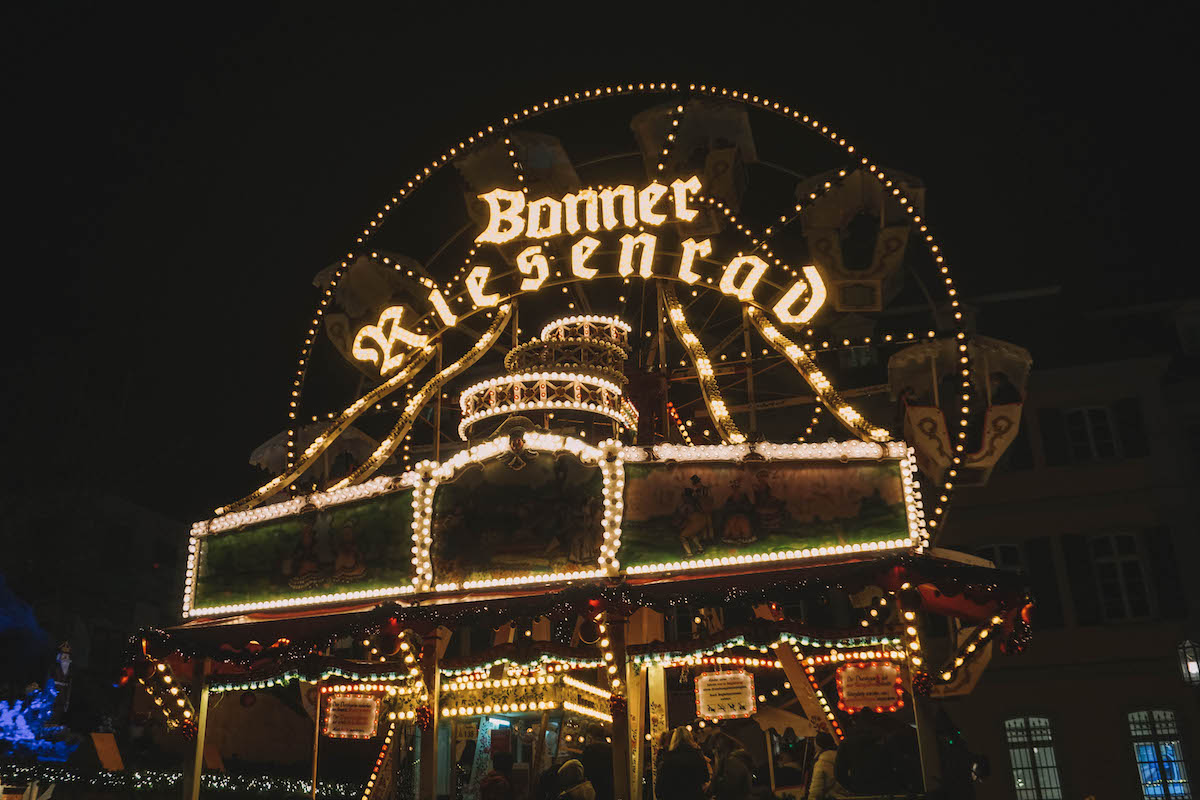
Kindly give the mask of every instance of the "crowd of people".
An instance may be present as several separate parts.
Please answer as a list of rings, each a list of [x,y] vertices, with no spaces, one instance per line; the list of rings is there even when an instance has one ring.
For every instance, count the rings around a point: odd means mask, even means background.
[[[756,765],[739,740],[721,731],[712,732],[701,745],[687,725],[663,733],[655,764],[655,797],[659,800],[746,800],[764,793],[766,788],[761,780],[756,781]],[[530,793],[531,800],[614,800],[612,747],[601,726],[594,726],[588,731],[587,744],[579,755],[547,769],[536,777]],[[819,733],[815,739],[816,750],[805,800],[824,800],[846,796],[837,778],[835,741],[828,733]],[[515,800],[512,775],[513,759],[509,752],[492,755],[492,769],[479,784],[479,800]]]

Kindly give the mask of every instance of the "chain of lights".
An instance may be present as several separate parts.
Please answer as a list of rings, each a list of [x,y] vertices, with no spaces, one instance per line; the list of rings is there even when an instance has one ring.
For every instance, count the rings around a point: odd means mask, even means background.
[[[693,442],[673,403],[668,400],[667,405],[668,414],[671,418],[686,446],[692,446]]]
[[[356,240],[361,246],[367,242],[391,212],[455,157],[519,123],[552,110],[579,103],[628,94],[673,92],[681,90],[681,84],[664,82],[640,82],[604,86],[554,97],[515,112],[463,139],[420,169],[383,204],[381,209],[367,223]],[[712,85],[691,83],[685,88],[693,93],[731,100],[793,122],[841,148],[848,154],[856,155],[856,147],[826,125],[776,100],[747,92]],[[890,179],[869,159],[858,154],[856,158],[898,199],[924,237],[942,274],[954,313],[962,350],[964,408],[970,408],[970,362],[966,355],[960,305],[944,256],[925,222],[903,195],[900,186]],[[349,262],[342,262],[325,292],[302,350],[295,389],[301,388],[313,337],[331,295]],[[962,464],[965,430],[961,430],[952,463],[957,467]],[[947,497],[958,470],[950,469],[946,483]],[[298,396],[294,395],[288,418],[294,421]],[[940,515],[947,500],[934,509],[935,516]],[[966,411],[960,425],[966,426]],[[294,433],[289,430],[289,448]],[[936,528],[937,518],[929,525]]]
[[[601,713],[589,706],[596,701],[589,698],[601,698],[606,704],[611,695],[608,691],[568,676],[550,674],[479,680],[457,678],[444,689],[444,704],[440,710],[441,717],[471,716],[494,713],[521,713],[563,708],[571,710],[586,709],[583,713]]]
[[[169,665],[164,661],[153,663],[153,668],[148,677],[139,677],[138,682],[151,698],[154,704],[163,714],[169,727],[174,728],[191,724],[194,712],[187,692],[179,686]]]
[[[429,398],[437,394],[445,383],[471,366],[491,348],[509,322],[512,314],[512,307],[509,303],[499,306],[491,326],[465,354],[431,378],[416,392],[409,399],[398,421],[372,455],[350,475],[333,484],[332,491],[361,482],[371,475],[388,460],[400,444]]]
[[[341,412],[323,433],[317,436],[304,452],[298,462],[289,457],[287,469],[244,498],[215,509],[218,516],[231,512],[252,508],[284,488],[300,476],[317,461],[327,448],[365,411],[374,403],[389,394],[422,369],[433,356],[434,347],[427,346],[417,350],[408,366],[374,389],[361,397]]]
[[[540,340],[545,341],[562,341],[577,339],[607,341],[617,345],[625,351],[629,350],[628,334],[632,331],[632,327],[619,317],[596,315],[574,315],[554,320],[544,326],[540,333]]]
[[[610,714],[595,708],[568,701],[564,701],[562,706],[565,710],[603,722],[611,724],[614,717]]]
[[[685,313],[678,299],[672,284],[663,282],[662,287],[667,316],[677,337],[683,345],[696,371],[703,399],[716,428],[724,441],[739,444],[747,439],[734,422],[722,397],[711,363],[703,346],[686,321]]]
[[[657,173],[661,176],[664,172],[672,149],[677,138],[678,130],[686,108],[682,103],[672,107],[668,112],[668,119],[670,123],[666,136],[666,140],[659,156],[656,168]]]
[[[903,629],[904,635],[905,651],[910,669],[910,682],[916,680],[917,674],[926,673],[923,654],[919,633],[917,616],[914,610],[905,609],[899,600],[899,596],[895,595],[899,617],[899,621]],[[901,590],[905,591],[911,588],[911,584],[906,582],[901,585]]]
[[[598,559],[599,567],[611,577],[618,576],[621,566],[617,556],[621,543],[621,526],[623,517],[625,476],[621,442],[610,439],[601,443],[601,457],[598,461],[601,470],[603,483],[603,538],[600,555]]]
[[[783,646],[789,646],[803,659],[804,655],[799,648],[826,648],[835,653],[840,649],[888,647],[900,643],[898,639],[881,636],[848,637],[840,639],[820,639],[805,635],[781,634],[778,639],[774,639],[764,645],[747,640],[745,635],[736,635],[702,648],[689,651],[682,648],[667,648],[655,651],[642,651],[632,656],[631,662],[643,669],[652,665],[673,666],[685,663],[696,664],[712,659],[734,659],[727,662],[717,660],[712,663],[749,663],[753,661],[762,662],[751,666],[771,666],[780,667],[778,660],[769,661],[752,657],[734,657],[720,655],[739,646],[764,655]]]
[[[822,406],[818,404],[814,407],[812,416],[807,426],[806,426],[804,435],[797,438],[800,443],[805,443],[807,437],[811,436],[819,423]]]
[[[324,603],[379,599],[413,593],[416,589],[411,585],[399,585],[367,590],[337,592],[315,595],[197,608],[193,607],[194,597],[194,584],[189,584],[182,611],[185,617],[212,616],[316,605]]]
[[[42,786],[83,787],[108,793],[128,790],[164,793],[173,790],[177,792],[183,778],[182,773],[142,768],[117,772],[40,764],[24,765],[8,763],[0,765],[0,780],[5,786],[30,784],[36,781]],[[217,793],[235,793],[239,798],[249,794],[276,797],[308,797],[312,788],[311,780],[265,775],[235,775],[205,771],[201,777],[204,798]],[[362,787],[356,783],[319,782],[317,786],[317,797],[332,800],[353,800],[358,797]]]
[[[582,369],[596,372],[614,382],[624,382],[624,364],[627,353],[626,349],[613,342],[596,338],[560,338],[548,340],[534,339],[516,346],[505,356],[505,368],[513,373],[552,369]]]
[[[473,424],[484,419],[531,410],[549,410],[570,409],[584,411],[608,417],[626,428],[636,428],[638,416],[636,408],[624,397],[622,389],[611,381],[580,373],[566,372],[538,372],[503,376],[483,381],[466,388],[461,395],[460,404],[463,415],[458,427],[460,438],[467,440],[467,432]]]
[[[369,800],[384,769],[385,765],[389,763],[389,751],[395,734],[396,722],[392,721],[384,737],[384,741],[362,793],[361,800]]]
[[[818,703],[828,719],[834,734],[839,740],[843,738],[844,734],[836,717],[816,678],[815,671],[815,667],[811,665],[804,665],[803,668],[804,673],[807,678]]]
[[[792,363],[810,385],[816,395],[834,414],[847,429],[864,440],[882,442],[892,439],[890,432],[884,428],[871,425],[868,420],[843,399],[804,349],[783,335],[776,326],[767,320],[760,310],[751,306],[746,306],[748,317],[766,341]]]
[[[413,676],[407,671],[365,671],[361,672],[340,668],[330,668],[315,674],[300,670],[290,670],[266,678],[217,681],[210,683],[209,690],[214,693],[251,691],[289,685],[296,680],[324,682],[334,678],[361,682],[365,686],[391,682],[383,685],[395,690],[394,696],[404,696],[412,694],[418,690],[414,686],[394,685],[396,681],[410,680]]]
[[[504,657],[488,662],[461,668],[441,669],[442,676],[454,680],[484,680],[494,667],[499,666],[511,672],[510,677],[535,677],[539,674],[547,674],[578,669],[593,669],[600,666],[602,662],[594,658],[576,658],[553,655],[542,655],[536,659],[520,662]]]
[[[957,672],[979,650],[986,644],[988,639],[1006,620],[1000,614],[992,617],[988,623],[977,628],[958,650],[934,676],[934,680],[943,683],[949,683],[954,679]]]
[[[869,659],[875,661],[888,660],[903,661],[905,655],[903,651],[897,650],[880,650],[858,651],[848,653],[836,650],[826,655],[811,655],[803,658],[803,663],[814,666],[843,663],[849,661],[855,661],[863,659]]]

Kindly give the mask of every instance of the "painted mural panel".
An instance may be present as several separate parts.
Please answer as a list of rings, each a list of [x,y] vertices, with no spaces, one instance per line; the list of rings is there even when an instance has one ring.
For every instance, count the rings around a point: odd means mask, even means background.
[[[775,462],[626,463],[626,489],[620,560],[624,566],[666,563],[698,557],[711,558],[907,538],[908,530],[901,474],[897,461],[864,463]]]
[[[596,569],[603,538],[603,488],[600,468],[582,463],[571,453],[531,455],[527,453],[468,466],[452,480],[439,484],[434,496],[432,560],[437,583],[455,583]]]
[[[210,535],[202,538],[194,607],[199,608],[412,585],[412,490],[406,490],[371,499],[266,522],[249,528]]]

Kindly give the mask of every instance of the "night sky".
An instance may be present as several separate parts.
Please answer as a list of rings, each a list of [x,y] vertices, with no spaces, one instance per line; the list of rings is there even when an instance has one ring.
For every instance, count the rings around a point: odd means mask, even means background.
[[[865,4],[839,14],[775,14],[674,4],[675,13],[647,14],[642,4],[550,5],[542,22],[520,3],[484,16],[465,11],[437,19],[406,11],[319,16],[285,6],[250,4],[145,7],[142,14],[100,3],[6,12],[8,253],[5,459],[9,491],[36,494],[65,480],[119,495],[186,522],[253,487],[248,452],[283,427],[289,371],[316,297],[311,277],[351,246],[354,233],[403,177],[468,130],[543,97],[617,80],[711,81],[776,96],[840,128],[874,158],[926,180],[929,216],[946,243],[965,294],[1057,286],[1079,307],[1135,303],[1194,290],[1196,265],[1182,241],[1192,222],[1193,131],[1184,126],[1193,99],[1193,46],[1185,19],[1102,16],[1081,8],[1079,18],[1047,18],[1044,6],[986,5],[987,12],[909,3],[903,13]]]

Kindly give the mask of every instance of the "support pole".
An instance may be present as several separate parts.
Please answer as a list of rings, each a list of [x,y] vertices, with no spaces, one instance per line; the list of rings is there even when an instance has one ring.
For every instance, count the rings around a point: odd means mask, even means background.
[[[669,371],[667,365],[665,330],[665,308],[663,300],[663,290],[659,281],[655,281],[656,295],[658,350],[659,367],[664,378],[668,376]],[[667,395],[664,390],[659,407],[656,411],[660,415],[662,423],[662,434],[665,441],[670,441],[670,422],[666,409]]]
[[[318,755],[321,727],[321,705],[322,701],[321,688],[321,681],[319,677],[316,683],[316,699],[314,715],[314,730],[312,748],[311,787],[310,797],[315,800],[317,793],[318,767]]]
[[[929,697],[918,697],[918,693],[914,691],[912,683],[913,669],[910,662],[905,671],[908,678],[908,688],[911,701],[919,749],[924,789],[927,796],[942,787],[940,758],[937,744],[933,704]],[[920,612],[917,612],[917,617],[912,623],[920,629]]]
[[[669,725],[664,667],[659,663],[650,665],[647,671],[647,678],[649,702],[649,726],[651,738],[650,751],[652,798],[657,790],[658,762],[661,741],[665,732],[669,730]]]
[[[426,690],[428,694],[428,705],[432,712],[433,721],[429,730],[422,730],[420,756],[420,774],[419,797],[423,800],[435,800],[437,793],[437,768],[438,764],[437,745],[437,729],[440,700],[440,676],[437,635],[436,629],[425,636],[422,651],[422,665]]]
[[[533,751],[531,759],[531,765],[530,776],[531,786],[535,786],[542,772],[546,767],[545,763],[547,754],[546,739],[549,723],[549,710],[543,710],[538,724],[535,730],[535,736],[533,742]]]
[[[442,393],[440,390],[436,393],[436,401],[434,413],[433,460],[440,462],[440,443],[441,437],[442,403],[443,402]],[[440,338],[437,345],[437,362],[436,366],[437,374],[440,374],[443,368],[443,345]]]
[[[197,715],[195,741],[191,762],[186,767],[183,784],[185,800],[199,800],[200,792],[207,722],[209,692],[207,680],[211,670],[211,659],[205,656],[198,665],[198,674],[194,674],[191,690],[192,700]]]
[[[614,713],[612,727],[613,776],[614,800],[631,800],[630,773],[630,750],[628,710],[624,713]],[[606,615],[608,637],[613,658],[606,673],[606,679],[611,682],[614,678],[621,678],[623,684],[627,666],[626,641],[626,620],[624,614],[610,610]],[[626,693],[614,687],[614,695],[621,695]]]
[[[746,354],[746,377],[747,399],[749,410],[749,432],[753,433],[758,431],[757,424],[756,401],[754,377],[754,356],[751,344],[750,333],[751,323],[746,309],[743,305],[742,313],[743,317],[743,344]]]

